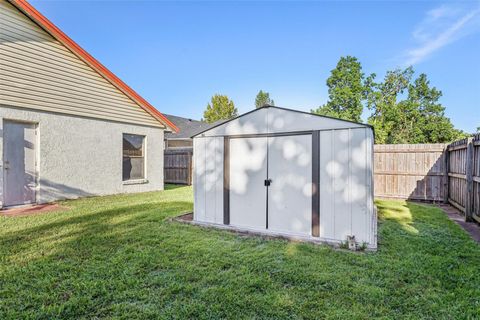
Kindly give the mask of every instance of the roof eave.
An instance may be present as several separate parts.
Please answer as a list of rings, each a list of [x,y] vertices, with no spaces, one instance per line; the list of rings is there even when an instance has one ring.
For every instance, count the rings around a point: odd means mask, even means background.
[[[174,132],[179,132],[178,128],[162,114],[143,98],[119,78],[104,66],[97,60],[82,48],[50,21],[25,0],[7,0],[18,9],[38,25],[66,47],[74,54],[97,72],[104,78],[117,88],[168,129],[172,130]]]

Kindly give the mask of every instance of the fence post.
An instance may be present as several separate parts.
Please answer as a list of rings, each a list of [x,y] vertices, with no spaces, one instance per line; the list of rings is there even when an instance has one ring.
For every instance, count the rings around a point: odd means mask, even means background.
[[[473,145],[472,138],[468,138],[467,143],[466,166],[466,192],[467,190],[465,209],[465,222],[472,222],[472,212],[474,195],[473,194],[473,154]]]
[[[448,145],[447,145],[444,150],[444,203],[448,203],[449,193],[449,156]]]

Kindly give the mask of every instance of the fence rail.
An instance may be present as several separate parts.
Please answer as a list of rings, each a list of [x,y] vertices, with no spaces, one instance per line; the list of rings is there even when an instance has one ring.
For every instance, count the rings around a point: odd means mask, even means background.
[[[164,150],[164,179],[165,183],[183,184],[190,185],[192,184],[192,157],[193,151],[190,147],[190,149],[168,150]]]

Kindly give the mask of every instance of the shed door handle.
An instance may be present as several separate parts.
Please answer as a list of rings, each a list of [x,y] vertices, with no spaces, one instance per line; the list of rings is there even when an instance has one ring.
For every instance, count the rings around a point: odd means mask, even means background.
[[[268,179],[264,180],[264,186],[268,186],[266,187],[270,186],[271,182],[272,184],[272,180],[271,179]]]

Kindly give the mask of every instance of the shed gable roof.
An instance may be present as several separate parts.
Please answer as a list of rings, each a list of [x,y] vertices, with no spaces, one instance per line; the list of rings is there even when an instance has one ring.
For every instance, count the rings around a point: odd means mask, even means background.
[[[272,106],[264,106],[241,115],[197,134],[192,137],[201,136],[222,136],[252,134],[264,134],[280,132],[294,132],[316,130],[338,129],[359,128],[372,128],[367,124],[359,123],[310,113],[296,110]]]
[[[134,102],[159,122],[164,125],[169,129],[178,133],[178,128],[167,118],[150,104],[143,98],[92,56],[77,44],[50,21],[25,0],[6,0],[10,3],[58,41],[79,58]]]

